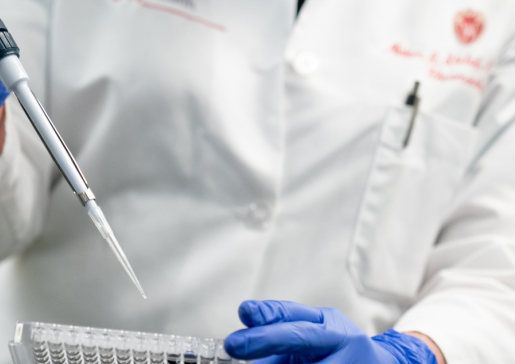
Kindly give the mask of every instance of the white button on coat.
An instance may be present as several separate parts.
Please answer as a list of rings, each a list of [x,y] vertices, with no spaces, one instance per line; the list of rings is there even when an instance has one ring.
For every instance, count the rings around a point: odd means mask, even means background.
[[[271,219],[273,211],[273,208],[271,204],[264,202],[255,202],[244,208],[237,210],[237,214],[245,223],[248,227],[256,229],[265,229],[269,227],[269,223]]]
[[[302,76],[308,76],[316,72],[319,67],[320,63],[320,59],[313,52],[307,51],[302,51],[294,57],[292,62],[292,66],[296,73]]]

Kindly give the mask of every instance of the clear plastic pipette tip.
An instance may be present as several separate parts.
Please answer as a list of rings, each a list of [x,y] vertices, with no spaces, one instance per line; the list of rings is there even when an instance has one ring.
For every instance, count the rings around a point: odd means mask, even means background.
[[[98,229],[113,251],[132,281],[140,292],[144,299],[148,298],[147,297],[142,288],[130,264],[118,242],[104,215],[102,211],[99,206],[95,204],[93,205],[88,205],[88,213]]]

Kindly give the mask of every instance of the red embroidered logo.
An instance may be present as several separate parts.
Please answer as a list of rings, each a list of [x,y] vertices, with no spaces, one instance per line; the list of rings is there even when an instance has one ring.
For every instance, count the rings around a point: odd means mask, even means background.
[[[485,21],[483,15],[477,12],[470,10],[458,13],[455,18],[455,31],[458,38],[461,42],[467,44],[472,43],[478,39],[483,32],[485,25]]]

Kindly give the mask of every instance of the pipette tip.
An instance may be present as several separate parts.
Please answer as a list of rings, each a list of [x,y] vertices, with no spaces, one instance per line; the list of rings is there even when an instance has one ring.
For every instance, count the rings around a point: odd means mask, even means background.
[[[129,262],[117,240],[105,217],[100,208],[95,204],[91,204],[93,205],[88,206],[88,213],[97,227],[100,232],[109,245],[126,272],[145,300],[147,297],[143,290],[141,285],[134,272]]]
[[[120,262],[129,276],[132,281],[144,299],[147,299],[147,297],[138,279],[128,261],[122,251],[120,249],[121,257],[118,258]],[[120,247],[119,246],[116,240],[115,240],[118,247]],[[115,239],[114,236],[111,238]]]
[[[147,297],[145,293],[142,288],[142,287],[139,283],[138,281],[136,285],[136,286],[140,293],[144,299],[147,299]]]

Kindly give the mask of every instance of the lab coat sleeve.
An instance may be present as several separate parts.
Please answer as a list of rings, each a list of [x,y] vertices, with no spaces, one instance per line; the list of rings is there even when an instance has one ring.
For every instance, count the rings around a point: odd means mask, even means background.
[[[6,102],[6,140],[0,160],[0,260],[31,243],[41,230],[48,199],[51,173],[51,160],[18,103],[15,96],[11,95]],[[45,105],[45,77],[49,2],[41,0],[0,0],[1,17],[21,49],[21,60],[31,78],[31,88]]]
[[[515,42],[507,48],[494,70],[484,93],[484,102],[478,117],[478,127],[481,137],[476,154],[464,179],[429,260],[426,278],[417,301],[396,324],[395,329],[399,331],[418,331],[432,338],[442,350],[449,364],[476,364],[485,363],[506,364],[515,362],[515,124],[515,82]]]

